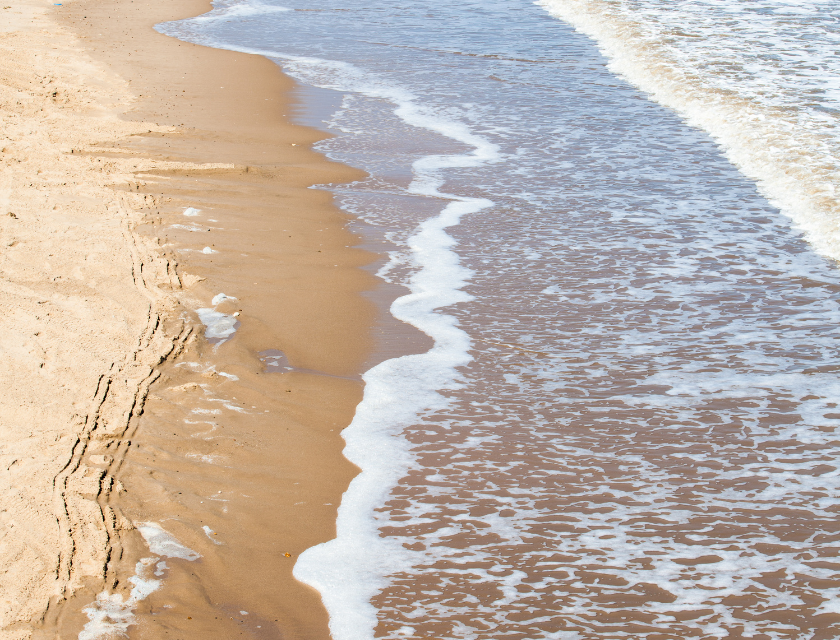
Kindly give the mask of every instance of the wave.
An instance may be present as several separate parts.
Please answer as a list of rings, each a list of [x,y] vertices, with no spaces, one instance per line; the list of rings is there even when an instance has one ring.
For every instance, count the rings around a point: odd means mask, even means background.
[[[277,5],[266,4],[257,0],[252,0],[249,2],[226,4],[220,3],[214,4],[214,8],[209,12],[190,19],[191,23],[198,24],[221,21],[234,20],[242,18],[268,14],[291,11],[289,8]]]
[[[756,184],[763,195],[792,221],[818,253],[840,260],[840,159],[840,97],[835,50],[840,39],[832,6],[818,0],[807,4],[773,0],[745,3],[723,1],[666,3],[653,0],[539,0],[534,3],[596,41],[612,71],[685,118],[689,124],[707,131],[721,146],[728,159]]]

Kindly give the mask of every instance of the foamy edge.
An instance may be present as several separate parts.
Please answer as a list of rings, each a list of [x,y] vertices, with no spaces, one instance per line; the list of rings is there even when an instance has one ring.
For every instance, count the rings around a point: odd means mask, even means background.
[[[611,6],[601,0],[538,0],[534,3],[594,40],[600,50],[609,60],[608,69],[649,95],[651,99],[677,112],[691,125],[709,133],[721,146],[727,159],[745,175],[756,182],[761,193],[788,217],[818,253],[840,261],[840,205],[835,195],[835,170],[825,166],[829,158],[817,158],[803,166],[801,148],[818,149],[820,145],[814,134],[793,125],[781,117],[777,109],[766,107],[742,97],[712,90],[687,68],[681,66],[668,50],[641,36],[641,26],[613,12]]]

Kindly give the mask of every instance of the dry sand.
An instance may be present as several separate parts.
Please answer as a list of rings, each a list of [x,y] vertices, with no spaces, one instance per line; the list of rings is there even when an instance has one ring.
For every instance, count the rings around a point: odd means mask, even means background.
[[[0,162],[0,285],[2,289],[2,393],[0,397],[0,571],[0,625],[6,638],[28,637],[29,622],[42,616],[50,600],[72,592],[84,579],[102,575],[107,547],[106,521],[114,517],[97,502],[103,470],[81,463],[83,456],[122,436],[130,416],[154,377],[152,367],[174,351],[188,328],[177,314],[170,268],[162,254],[131,230],[147,211],[145,198],[113,190],[131,181],[134,172],[152,164],[139,158],[104,159],[92,147],[163,127],[118,119],[132,101],[126,83],[83,54],[72,36],[49,21],[44,3],[29,0],[1,9],[4,27],[0,39],[0,117],[3,123]]]
[[[336,506],[355,470],[341,455],[341,432],[361,396],[360,370],[370,358],[374,305],[360,293],[375,289],[375,279],[360,268],[375,257],[360,250],[328,193],[309,185],[353,180],[359,172],[328,161],[308,148],[323,135],[287,122],[289,81],[269,60],[189,45],[152,32],[152,24],[207,11],[206,2],[76,0],[58,7],[31,0],[0,9],[4,26],[0,35],[0,282],[2,301],[3,392],[0,398],[0,638],[75,637],[101,605],[90,605],[102,592],[126,602],[137,561],[151,555],[134,525],[154,521],[202,555],[200,561],[170,560],[161,585],[147,598],[121,610],[132,637],[226,638],[244,633],[255,637],[326,638],[326,615],[315,592],[292,579],[293,560],[303,549],[333,536]],[[208,344],[194,312],[220,292],[236,297],[216,307],[226,313],[241,312],[236,338],[219,345]],[[259,354],[270,349],[295,369],[281,372],[266,366]],[[201,209],[199,217],[184,217],[186,206]]]

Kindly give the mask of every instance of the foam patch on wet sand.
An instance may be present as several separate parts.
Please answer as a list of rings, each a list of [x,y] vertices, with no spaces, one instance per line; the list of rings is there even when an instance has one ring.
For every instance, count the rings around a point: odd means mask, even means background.
[[[96,640],[127,635],[128,627],[136,622],[134,611],[137,604],[161,587],[167,566],[163,558],[175,558],[191,561],[201,558],[200,554],[185,546],[157,523],[148,522],[138,524],[137,528],[155,556],[144,558],[136,564],[135,575],[128,579],[133,586],[126,599],[120,594],[103,591],[92,604],[83,610],[89,620],[78,636],[79,640]]]

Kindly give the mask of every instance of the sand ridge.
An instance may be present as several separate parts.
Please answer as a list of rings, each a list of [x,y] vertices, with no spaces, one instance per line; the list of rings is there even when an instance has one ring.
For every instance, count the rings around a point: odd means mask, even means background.
[[[103,151],[136,135],[169,131],[171,127],[120,119],[135,99],[126,82],[86,55],[77,37],[53,21],[43,2],[20,0],[0,10],[4,25],[0,33],[0,343],[0,571],[0,638],[25,638],[50,607],[85,584],[94,588],[105,581],[117,529],[131,526],[109,508],[106,497],[120,486],[113,481],[158,365],[178,352],[194,331],[193,321],[173,294],[194,280],[177,273],[171,254],[167,256],[153,239],[136,234],[135,225],[157,204],[153,196],[137,194],[136,171],[211,167],[146,159]]]

